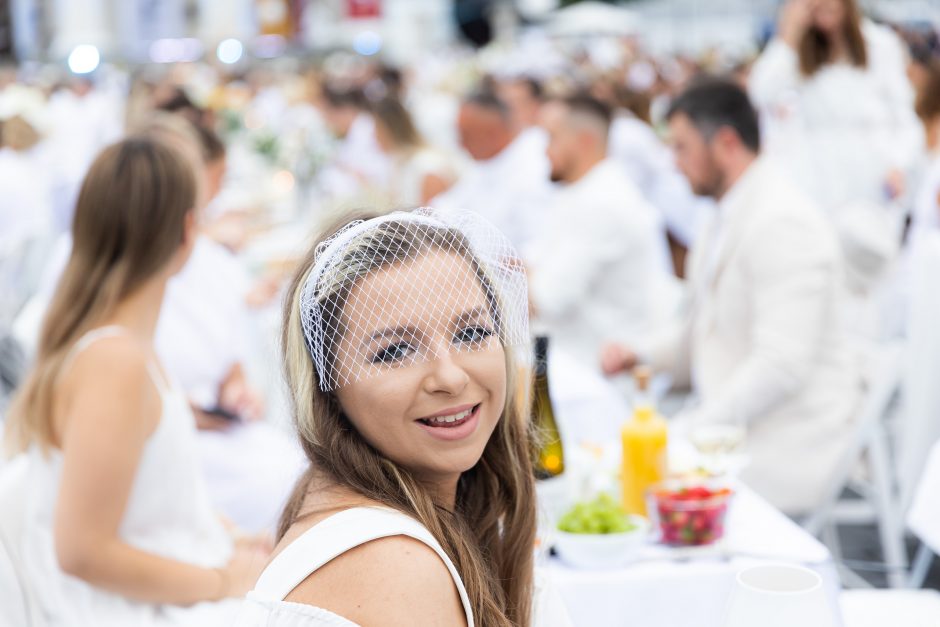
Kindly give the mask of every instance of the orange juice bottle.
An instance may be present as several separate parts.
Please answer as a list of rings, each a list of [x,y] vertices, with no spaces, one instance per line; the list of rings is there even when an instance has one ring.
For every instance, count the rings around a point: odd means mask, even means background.
[[[621,430],[622,450],[622,503],[625,511],[632,514],[647,515],[645,495],[650,486],[662,480],[666,471],[667,439],[667,428],[665,420],[656,413],[649,391],[651,372],[648,367],[640,366],[634,369],[637,390],[633,417],[624,424]]]

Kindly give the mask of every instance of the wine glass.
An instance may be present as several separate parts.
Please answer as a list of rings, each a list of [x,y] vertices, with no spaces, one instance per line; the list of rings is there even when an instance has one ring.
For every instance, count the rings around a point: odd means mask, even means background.
[[[732,475],[741,470],[747,461],[746,451],[747,423],[740,411],[728,408],[716,416],[714,410],[709,410],[698,398],[685,407],[679,418],[680,427],[678,431],[697,453],[699,467],[710,475]]]
[[[689,440],[701,456],[706,470],[711,474],[720,475],[729,473],[738,467],[744,455],[744,449],[746,437],[746,431],[743,425],[735,423],[702,423],[691,426],[688,434]]]

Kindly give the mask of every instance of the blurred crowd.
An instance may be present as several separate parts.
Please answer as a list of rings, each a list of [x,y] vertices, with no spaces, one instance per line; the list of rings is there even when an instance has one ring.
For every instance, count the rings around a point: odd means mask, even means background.
[[[775,34],[754,58],[653,56],[636,37],[556,41],[536,34],[478,51],[447,48],[403,68],[341,50],[322,58],[284,57],[237,71],[207,63],[133,68],[103,67],[90,77],[68,76],[55,69],[0,68],[0,413],[32,360],[42,319],[70,253],[73,209],[86,170],[102,149],[130,132],[174,137],[193,148],[199,164],[198,241],[185,269],[169,283],[157,331],[157,349],[168,374],[181,383],[201,431],[199,444],[213,504],[250,533],[269,531],[303,462],[264,369],[273,370],[266,315],[277,308],[300,245],[341,216],[427,205],[476,211],[497,226],[514,243],[527,270],[534,327],[582,369],[612,377],[645,361],[698,398],[678,419],[747,424],[752,463],[744,479],[789,514],[811,513],[822,497],[823,482],[848,444],[864,387],[865,357],[879,342],[906,336],[911,275],[920,242],[931,242],[940,224],[940,45],[936,31],[907,31],[866,19],[852,0],[792,1],[783,8]]]

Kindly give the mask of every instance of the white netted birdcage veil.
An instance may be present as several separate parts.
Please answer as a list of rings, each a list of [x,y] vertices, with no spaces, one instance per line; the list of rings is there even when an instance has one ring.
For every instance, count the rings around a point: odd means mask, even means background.
[[[508,238],[476,213],[423,208],[408,212],[396,212],[369,220],[351,222],[317,247],[314,264],[305,281],[300,298],[302,328],[323,392],[397,368],[443,357],[443,351],[457,352],[529,346],[527,286],[523,264]]]

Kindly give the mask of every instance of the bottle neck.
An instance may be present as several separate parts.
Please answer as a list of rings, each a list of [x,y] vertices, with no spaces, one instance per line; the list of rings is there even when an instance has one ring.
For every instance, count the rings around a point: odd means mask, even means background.
[[[543,377],[547,376],[547,363],[549,338],[546,336],[536,336],[534,342],[534,359],[533,368],[534,372],[537,377]]]
[[[650,403],[639,403],[635,405],[634,412],[634,419],[643,422],[651,420],[655,414],[655,409]]]
[[[650,420],[655,414],[655,404],[647,386],[642,384],[637,387],[635,393],[633,406],[634,410],[634,416],[639,420]]]

